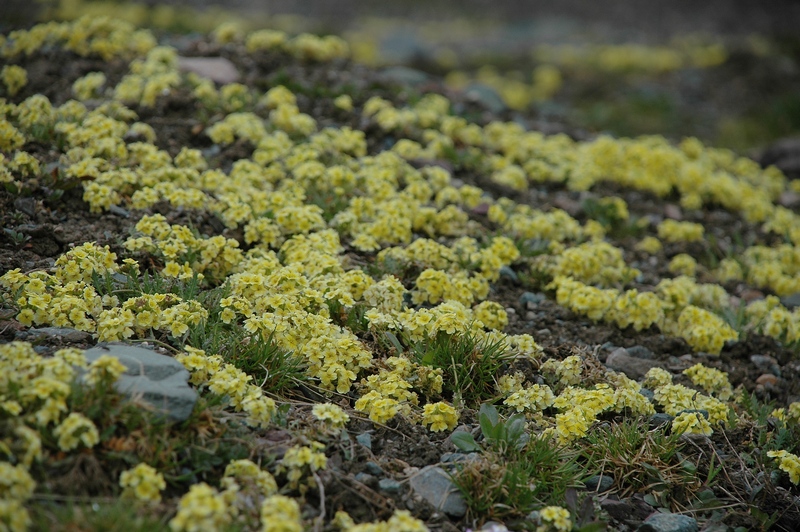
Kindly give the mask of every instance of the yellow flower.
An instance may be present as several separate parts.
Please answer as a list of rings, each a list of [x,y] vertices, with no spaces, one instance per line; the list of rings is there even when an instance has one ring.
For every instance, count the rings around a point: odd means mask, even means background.
[[[797,456],[784,450],[779,450],[777,451],[768,451],[767,456],[771,458],[775,458],[779,460],[779,465],[780,469],[789,474],[791,482],[796,485],[800,482],[800,457]]]
[[[79,413],[74,412],[68,415],[61,424],[54,429],[53,433],[58,439],[58,446],[63,451],[69,451],[76,448],[81,444],[88,448],[95,446],[99,441],[99,434],[97,428],[91,420]]]
[[[453,407],[443,402],[431,403],[425,405],[423,411],[423,424],[430,425],[430,431],[437,432],[447,430],[451,430],[455,428],[458,422],[458,413]]]
[[[120,474],[119,484],[123,489],[123,496],[128,497],[132,497],[141,502],[158,502],[162,499],[160,492],[167,486],[162,474],[152,467],[144,463],[141,463],[132,469],[124,471]]]
[[[208,530],[221,530],[231,521],[227,506],[222,496],[213,488],[204,483],[192,485],[189,492],[181,498],[176,516],[168,523],[173,532],[196,532]]]

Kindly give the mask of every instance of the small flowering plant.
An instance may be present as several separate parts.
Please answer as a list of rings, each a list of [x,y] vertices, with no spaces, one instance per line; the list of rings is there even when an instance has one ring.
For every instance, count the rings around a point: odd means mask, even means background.
[[[154,468],[145,463],[141,463],[130,470],[123,471],[120,475],[119,483],[123,490],[123,497],[132,498],[139,502],[145,503],[160,502],[161,498],[161,491],[165,489],[166,485],[163,475]]]

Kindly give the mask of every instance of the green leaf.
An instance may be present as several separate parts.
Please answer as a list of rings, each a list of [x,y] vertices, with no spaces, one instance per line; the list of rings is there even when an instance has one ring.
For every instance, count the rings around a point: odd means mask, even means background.
[[[450,437],[453,444],[460,450],[464,452],[471,452],[480,451],[481,447],[477,443],[472,435],[472,434],[462,431],[455,431]]]

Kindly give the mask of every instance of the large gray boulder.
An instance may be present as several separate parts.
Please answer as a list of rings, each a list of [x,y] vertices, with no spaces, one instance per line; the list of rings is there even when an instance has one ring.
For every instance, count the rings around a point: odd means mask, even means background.
[[[118,392],[128,397],[140,400],[150,405],[173,421],[179,422],[184,421],[190,416],[197,400],[197,392],[188,384],[189,372],[175,359],[148,349],[122,344],[104,344],[83,352],[89,364],[103,355],[115,356],[127,369],[116,382],[115,387]]]

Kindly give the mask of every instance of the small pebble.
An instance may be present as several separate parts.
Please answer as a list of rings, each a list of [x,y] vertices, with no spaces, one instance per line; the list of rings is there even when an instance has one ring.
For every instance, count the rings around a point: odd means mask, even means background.
[[[778,377],[771,373],[763,374],[756,379],[756,383],[760,385],[769,386],[774,386],[778,381]]]

